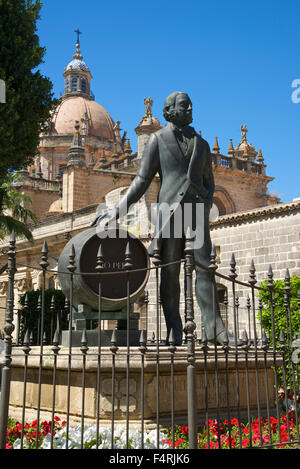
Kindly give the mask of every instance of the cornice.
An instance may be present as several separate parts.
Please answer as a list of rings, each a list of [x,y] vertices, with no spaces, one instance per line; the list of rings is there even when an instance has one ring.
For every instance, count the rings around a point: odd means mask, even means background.
[[[287,215],[291,213],[291,212],[300,211],[300,201],[296,201],[283,204],[272,205],[264,207],[243,212],[235,213],[221,216],[216,220],[209,223],[212,229],[221,227],[237,225],[244,223],[247,223],[262,219],[269,218],[274,218],[283,215]]]

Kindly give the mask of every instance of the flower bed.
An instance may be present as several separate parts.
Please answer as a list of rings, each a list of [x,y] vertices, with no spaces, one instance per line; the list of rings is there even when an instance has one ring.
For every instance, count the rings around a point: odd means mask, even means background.
[[[198,434],[198,449],[226,449],[274,446],[280,448],[289,446],[290,442],[297,441],[297,428],[295,415],[289,410],[288,420],[286,414],[282,414],[279,421],[273,417],[269,419],[257,419],[250,423],[241,423],[236,419],[218,421],[210,419],[200,430]],[[54,449],[80,449],[82,441],[84,449],[96,449],[96,425],[86,425],[83,430],[83,438],[81,425],[69,428],[68,443],[66,436],[66,422],[55,416],[54,422],[41,422],[37,431],[37,421],[24,425],[23,436],[23,449],[30,449],[50,449],[52,443]],[[177,426],[159,434],[159,449],[188,449],[188,436],[189,430],[187,426]],[[18,423],[8,425],[7,442],[7,449],[21,449],[22,425]],[[126,429],[124,425],[115,427],[113,440],[114,449],[126,449]],[[111,428],[99,428],[98,449],[110,449],[112,442]],[[139,429],[129,430],[129,449],[140,449],[142,445],[142,436]],[[157,449],[157,431],[153,430],[144,434],[144,449]],[[35,444],[38,435],[38,445]]]
[[[40,426],[41,430],[38,433],[38,449],[51,449],[51,440],[53,440],[53,449],[81,449],[82,431],[81,425],[69,428],[68,437],[68,442],[66,435],[66,422],[61,420],[59,417],[55,417],[53,428],[53,436],[52,433],[51,422],[42,422]],[[7,449],[21,449],[21,442],[22,428],[21,424],[17,422],[15,426],[9,425],[7,436]],[[36,429],[37,425],[36,419],[33,423],[24,425],[23,445],[23,449],[35,449],[37,433]],[[83,432],[83,449],[97,449],[96,441],[97,431],[95,425],[85,425]],[[127,449],[126,436],[126,430],[125,426],[116,426],[114,430],[114,449]],[[99,428],[99,434],[98,449],[111,449],[112,437],[111,429],[105,428]],[[138,430],[129,430],[129,440],[128,449],[138,449],[142,447],[141,432]],[[154,430],[144,434],[144,449],[157,449],[157,432]],[[159,438],[160,442],[159,445],[160,449],[167,449],[170,447],[162,441],[166,435],[160,432]]]
[[[288,420],[286,414],[281,415],[279,421],[273,417],[269,419],[257,419],[249,424],[239,423],[238,419],[232,418],[230,422],[227,420],[220,421],[209,419],[198,434],[198,449],[216,449],[220,448],[225,449],[260,447],[274,445],[279,448],[287,447],[286,443],[297,441],[297,427],[295,417],[293,413],[289,412]],[[168,439],[164,441],[169,445],[169,448],[173,448],[173,440],[174,442],[174,448],[181,449],[188,449],[188,427],[184,426],[176,426],[173,439],[172,431],[168,431]]]

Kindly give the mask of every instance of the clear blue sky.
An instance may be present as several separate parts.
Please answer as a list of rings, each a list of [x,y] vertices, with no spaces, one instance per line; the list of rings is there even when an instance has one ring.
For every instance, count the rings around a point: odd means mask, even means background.
[[[205,1],[195,0],[152,0],[148,2],[133,0],[122,1],[76,0],[45,0],[38,28],[41,44],[48,49],[41,70],[53,81],[56,97],[63,91],[63,70],[74,54],[76,38],[74,30],[78,28],[83,32],[81,39],[81,50],[93,76],[92,87],[96,100],[105,107],[115,121],[120,120],[122,129],[127,131],[135,151],[137,147],[137,138],[134,129],[144,113],[143,98],[151,96],[154,101],[153,111],[163,125],[162,108],[165,97],[170,93],[177,90],[186,91],[192,99],[194,111],[194,126],[212,146],[217,135],[222,153],[227,153],[231,137],[235,146],[240,142],[240,124],[248,124],[248,141],[254,144],[257,150],[261,147],[267,166],[267,174],[276,178],[269,185],[269,189],[279,195],[284,203],[300,196],[299,184],[300,130],[300,104],[294,104],[291,99],[292,81],[300,77],[300,4],[299,0],[252,0],[247,2],[232,0]]]

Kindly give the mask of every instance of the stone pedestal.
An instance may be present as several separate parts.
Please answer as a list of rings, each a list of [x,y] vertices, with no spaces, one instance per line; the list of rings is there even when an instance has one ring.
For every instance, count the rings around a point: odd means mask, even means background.
[[[121,330],[116,329],[115,332],[116,345],[119,347],[123,347],[127,346],[127,332],[125,329]],[[129,346],[138,346],[140,339],[141,335],[141,331],[136,328],[129,330]],[[113,330],[102,330],[101,333],[101,347],[110,347],[111,343]],[[97,329],[92,331],[86,331],[86,334],[89,346],[94,347],[98,346],[98,333]],[[81,347],[82,331],[78,330],[79,331],[72,331],[72,339],[71,337],[73,347]],[[61,343],[63,347],[68,347],[70,342],[69,331],[62,331],[62,338]]]
[[[209,418],[216,418],[217,398],[219,403],[219,415],[227,418],[229,405],[231,417],[238,417],[238,398],[237,389],[239,389],[239,408],[242,413],[247,411],[249,405],[253,416],[257,416],[257,396],[256,365],[257,370],[260,405],[262,416],[267,406],[274,409],[274,374],[272,357],[268,356],[266,361],[263,353],[258,353],[257,360],[250,353],[246,363],[245,356],[241,351],[238,363],[238,373],[233,352],[226,362],[221,347],[218,353],[217,374],[213,350],[205,363],[202,351],[196,348],[196,360],[197,374],[196,379],[198,420],[206,418],[206,396]],[[156,385],[157,381],[156,348],[149,346],[145,356],[144,377],[141,372],[141,352],[135,347],[130,349],[129,406],[129,417],[132,422],[141,422],[143,406],[145,423],[156,423]],[[185,347],[178,347],[175,356],[174,377],[175,421],[179,423],[187,422],[187,351]],[[160,423],[168,425],[171,418],[171,356],[167,347],[160,347],[159,369]],[[112,354],[108,346],[101,349],[101,376],[100,417],[102,424],[106,422],[111,424],[112,410]],[[97,370],[98,362],[97,347],[89,347],[86,363],[84,416],[88,419],[95,419],[97,414]],[[114,417],[116,423],[126,420],[126,367],[127,361],[126,348],[120,347],[115,355],[115,383]],[[82,416],[82,396],[83,356],[78,348],[72,351],[70,415],[74,417]],[[57,360],[56,379],[55,414],[64,415],[67,409],[68,349],[62,346]],[[42,379],[41,411],[51,412],[52,408],[54,358],[50,347],[44,347]],[[22,348],[14,349],[12,365],[12,379],[10,405],[21,409],[23,399],[24,359]],[[36,408],[38,399],[39,347],[33,347],[28,362],[26,404],[27,410]],[[144,382],[144,395],[142,395],[142,378]],[[215,389],[220,389],[217,397]]]

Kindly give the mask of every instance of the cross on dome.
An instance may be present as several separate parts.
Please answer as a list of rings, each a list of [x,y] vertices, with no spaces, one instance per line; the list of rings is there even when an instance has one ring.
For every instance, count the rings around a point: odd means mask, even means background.
[[[77,30],[73,31],[77,34],[77,44],[80,45],[80,35],[83,34],[79,29],[78,27]]]

